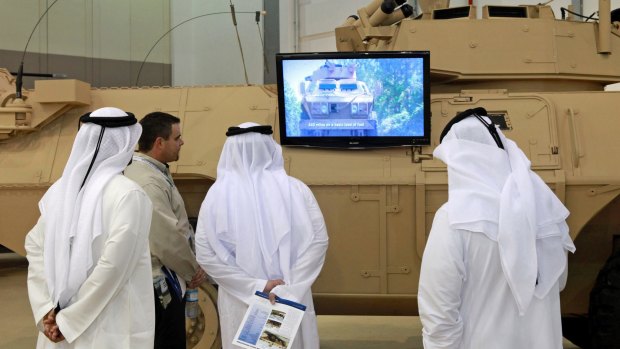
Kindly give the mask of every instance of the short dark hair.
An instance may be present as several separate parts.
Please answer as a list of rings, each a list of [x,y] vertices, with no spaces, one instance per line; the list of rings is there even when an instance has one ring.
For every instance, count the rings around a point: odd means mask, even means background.
[[[180,119],[170,114],[162,112],[153,112],[148,114],[139,121],[142,127],[142,133],[138,143],[139,151],[144,152],[150,151],[153,147],[155,140],[159,137],[166,139],[170,137],[172,130],[172,125],[180,123]]]

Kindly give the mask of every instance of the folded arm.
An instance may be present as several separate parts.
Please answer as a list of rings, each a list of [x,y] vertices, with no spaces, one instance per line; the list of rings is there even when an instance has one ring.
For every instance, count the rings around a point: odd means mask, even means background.
[[[70,343],[82,334],[104,310],[109,303],[126,284],[134,271],[139,260],[148,249],[148,234],[151,218],[151,205],[149,200],[142,191],[133,190],[124,195],[115,203],[108,228],[108,234],[102,254],[91,273],[79,289],[75,302],[60,311],[55,318],[62,333]]]
[[[25,247],[29,264],[28,267],[28,277],[27,282],[29,299],[37,327],[42,332],[45,330],[43,324],[44,317],[55,307],[50,295],[45,277],[43,260],[44,230],[44,223],[41,217],[37,223],[27,235],[25,241]]]
[[[328,245],[328,238],[327,231],[323,216],[316,200],[308,187],[302,184],[299,184],[305,199],[307,211],[310,217],[312,227],[313,235],[312,241],[306,250],[300,255],[295,263],[291,268],[291,278],[290,283],[277,286],[271,291],[280,297],[292,300],[300,303],[304,297],[310,290],[312,285],[318,276],[323,266]]]
[[[196,240],[197,261],[200,265],[217,284],[238,299],[246,304],[250,304],[251,299],[256,291],[263,291],[267,284],[268,280],[264,279],[254,278],[235,265],[228,264],[220,259],[215,252],[206,238],[206,232],[202,229],[207,229],[207,223],[199,219]]]

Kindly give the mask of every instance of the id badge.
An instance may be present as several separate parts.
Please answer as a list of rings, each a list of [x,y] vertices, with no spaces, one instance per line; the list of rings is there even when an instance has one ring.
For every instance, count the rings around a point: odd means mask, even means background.
[[[155,291],[160,303],[165,310],[171,301],[171,296],[164,276],[160,275],[153,280]]]

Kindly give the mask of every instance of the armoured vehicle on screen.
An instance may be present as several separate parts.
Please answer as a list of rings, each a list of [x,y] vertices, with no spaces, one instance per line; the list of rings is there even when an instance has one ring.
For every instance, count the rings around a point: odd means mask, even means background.
[[[609,1],[600,0],[598,21],[583,21],[571,16],[558,20],[547,5],[505,6],[485,6],[479,19],[473,6],[447,8],[447,1],[419,1],[423,13],[415,18],[404,18],[412,11],[391,1],[374,0],[335,30],[338,51],[399,50],[427,50],[431,52],[431,145],[418,147],[356,150],[284,148],[286,171],[311,186],[325,217],[330,239],[326,263],[313,288],[318,314],[357,314],[416,315],[420,261],[435,211],[447,200],[447,177],[445,165],[431,156],[444,125],[460,111],[481,106],[501,120],[506,136],[516,141],[530,159],[533,167],[571,212],[568,222],[578,252],[569,256],[568,284],[561,295],[563,316],[569,319],[590,319],[590,324],[565,329],[565,335],[577,343],[593,340],[595,347],[617,347],[620,301],[618,249],[620,242],[620,136],[620,93],[612,86],[620,81],[620,22],[617,9],[612,16]],[[37,203],[47,188],[60,177],[76,132],[78,116],[99,107],[112,105],[142,115],[157,109],[180,116],[185,143],[180,160],[170,166],[190,216],[197,217],[201,202],[216,176],[216,167],[227,127],[247,121],[274,125],[276,140],[279,129],[275,86],[241,86],[93,89],[87,83],[74,80],[40,80],[19,99],[15,92],[16,78],[2,68],[0,80],[0,244],[23,254],[24,236],[39,218]],[[188,343],[198,348],[219,347],[215,288],[205,283],[198,298],[204,314],[188,326]]]
[[[353,136],[376,135],[376,117],[373,112],[374,97],[366,83],[356,79],[356,68],[353,64],[345,65],[328,61],[312,73],[300,83],[300,94],[302,98],[302,105],[300,119],[300,136]],[[353,120],[358,122],[352,123]]]

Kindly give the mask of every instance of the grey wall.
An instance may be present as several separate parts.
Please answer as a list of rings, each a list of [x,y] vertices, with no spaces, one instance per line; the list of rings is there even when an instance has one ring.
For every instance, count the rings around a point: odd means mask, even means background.
[[[263,50],[260,39],[259,33],[264,25],[265,17],[261,18],[257,26],[255,19],[255,11],[263,11],[263,0],[234,0],[237,26],[235,28],[230,11],[230,0],[170,0],[170,25],[175,28],[170,34],[171,41],[172,81],[174,85],[183,86],[247,84],[263,84]],[[242,57],[240,46],[244,52]]]
[[[264,71],[264,84],[276,84],[276,74],[275,55],[280,51],[279,39],[280,33],[279,5],[278,1],[268,0],[263,0],[263,7],[267,14],[264,18],[263,32],[264,44],[264,51],[266,57]]]
[[[81,80],[89,83],[94,87],[126,87],[135,85],[138,71],[142,62],[74,56],[54,54],[43,54],[31,52],[27,52],[24,61],[24,72],[66,74],[67,78]],[[139,85],[146,86],[171,86],[171,64],[146,62],[141,71]],[[13,72],[18,72],[22,52],[6,50],[0,50],[0,67],[4,67]],[[24,77],[24,88],[34,88],[34,78]]]

